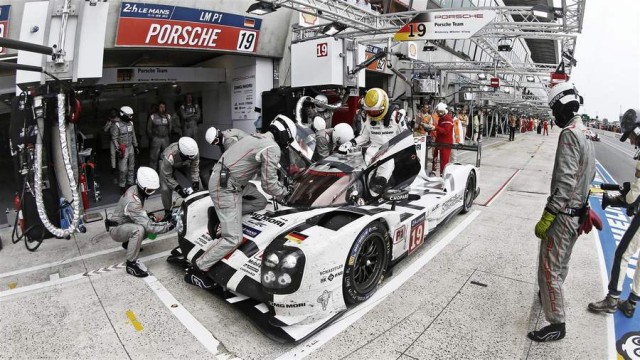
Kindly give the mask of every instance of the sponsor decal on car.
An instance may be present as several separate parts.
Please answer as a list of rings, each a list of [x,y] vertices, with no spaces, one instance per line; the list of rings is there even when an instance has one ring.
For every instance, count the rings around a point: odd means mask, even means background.
[[[405,239],[406,233],[406,225],[403,225],[397,229],[396,230],[395,232],[393,244],[397,244]]]
[[[251,218],[255,220],[261,221],[269,223],[282,227],[286,224],[284,221],[280,219],[275,219],[265,214],[260,214],[255,212],[250,214]]]
[[[250,238],[254,238],[260,234],[261,232],[261,231],[245,225],[242,226],[242,231],[244,235]]]
[[[206,234],[203,234],[195,240],[195,244],[200,246],[203,247],[212,240],[211,235],[210,237],[209,233],[204,233]]]
[[[444,214],[445,213],[457,204],[462,202],[463,199],[461,194],[457,194],[445,202],[442,206],[442,210]]]
[[[328,303],[331,297],[332,292],[327,290],[324,290],[322,294],[317,298],[317,302],[322,305],[323,312],[324,310],[325,312],[328,305]]]
[[[320,271],[320,275],[326,275],[330,273],[334,272],[343,268],[343,265],[341,264],[325,270]]]
[[[329,275],[320,279],[320,283],[324,283],[327,281],[331,282],[334,279],[343,274],[343,271],[339,271],[339,272],[329,274]]]
[[[283,304],[279,303],[269,302],[270,305],[276,308],[299,308],[308,306],[305,304],[307,303],[291,303]]]
[[[285,239],[286,239],[297,244],[301,244],[308,236],[297,232],[292,232],[286,235],[285,234]]]
[[[423,213],[411,221],[411,226],[409,246],[408,254],[412,253],[419,247],[424,243],[424,237],[425,219],[426,217],[424,213]]]

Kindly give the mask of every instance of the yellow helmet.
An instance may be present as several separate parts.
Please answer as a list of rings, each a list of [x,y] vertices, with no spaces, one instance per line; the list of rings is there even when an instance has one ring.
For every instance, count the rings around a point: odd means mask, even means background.
[[[389,99],[387,93],[383,90],[379,88],[373,88],[368,90],[364,98],[363,104],[363,108],[368,116],[375,121],[379,121],[383,119],[388,112],[389,104]]]

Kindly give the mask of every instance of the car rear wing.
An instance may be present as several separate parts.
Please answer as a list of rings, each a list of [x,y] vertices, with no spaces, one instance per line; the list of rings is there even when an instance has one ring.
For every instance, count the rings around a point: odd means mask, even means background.
[[[429,148],[435,148],[433,147],[444,148],[449,148],[454,150],[471,151],[476,152],[476,162],[475,166],[479,168],[481,166],[482,142],[480,138],[477,145],[465,144],[460,144],[440,143],[433,141],[433,138],[429,136],[420,136],[418,137],[414,137],[414,141],[416,146],[416,150],[420,152],[423,145],[425,149],[425,153],[419,155],[426,157],[429,153]]]

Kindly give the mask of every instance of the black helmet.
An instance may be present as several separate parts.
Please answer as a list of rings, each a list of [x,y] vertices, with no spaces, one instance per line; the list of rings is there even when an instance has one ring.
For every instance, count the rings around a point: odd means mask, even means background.
[[[622,135],[620,139],[621,142],[625,142],[631,133],[634,132],[636,135],[640,135],[640,110],[636,109],[629,109],[623,115],[620,123]]]

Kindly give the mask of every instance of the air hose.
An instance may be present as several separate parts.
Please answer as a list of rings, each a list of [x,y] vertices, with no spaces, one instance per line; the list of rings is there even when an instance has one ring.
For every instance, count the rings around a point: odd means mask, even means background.
[[[67,229],[58,228],[51,223],[47,216],[42,193],[42,150],[43,146],[42,135],[42,129],[44,129],[44,111],[42,105],[42,97],[39,96],[34,99],[34,107],[38,124],[35,165],[36,169],[34,183],[36,199],[36,203],[39,216],[45,228],[55,236],[59,238],[67,237],[76,231],[79,220],[79,210],[80,202],[77,190],[77,185],[73,171],[67,142],[65,118],[65,94],[61,91],[57,96],[58,129],[60,138],[60,143],[65,170],[68,178],[72,196],[71,204],[73,211],[73,216],[70,225]]]

